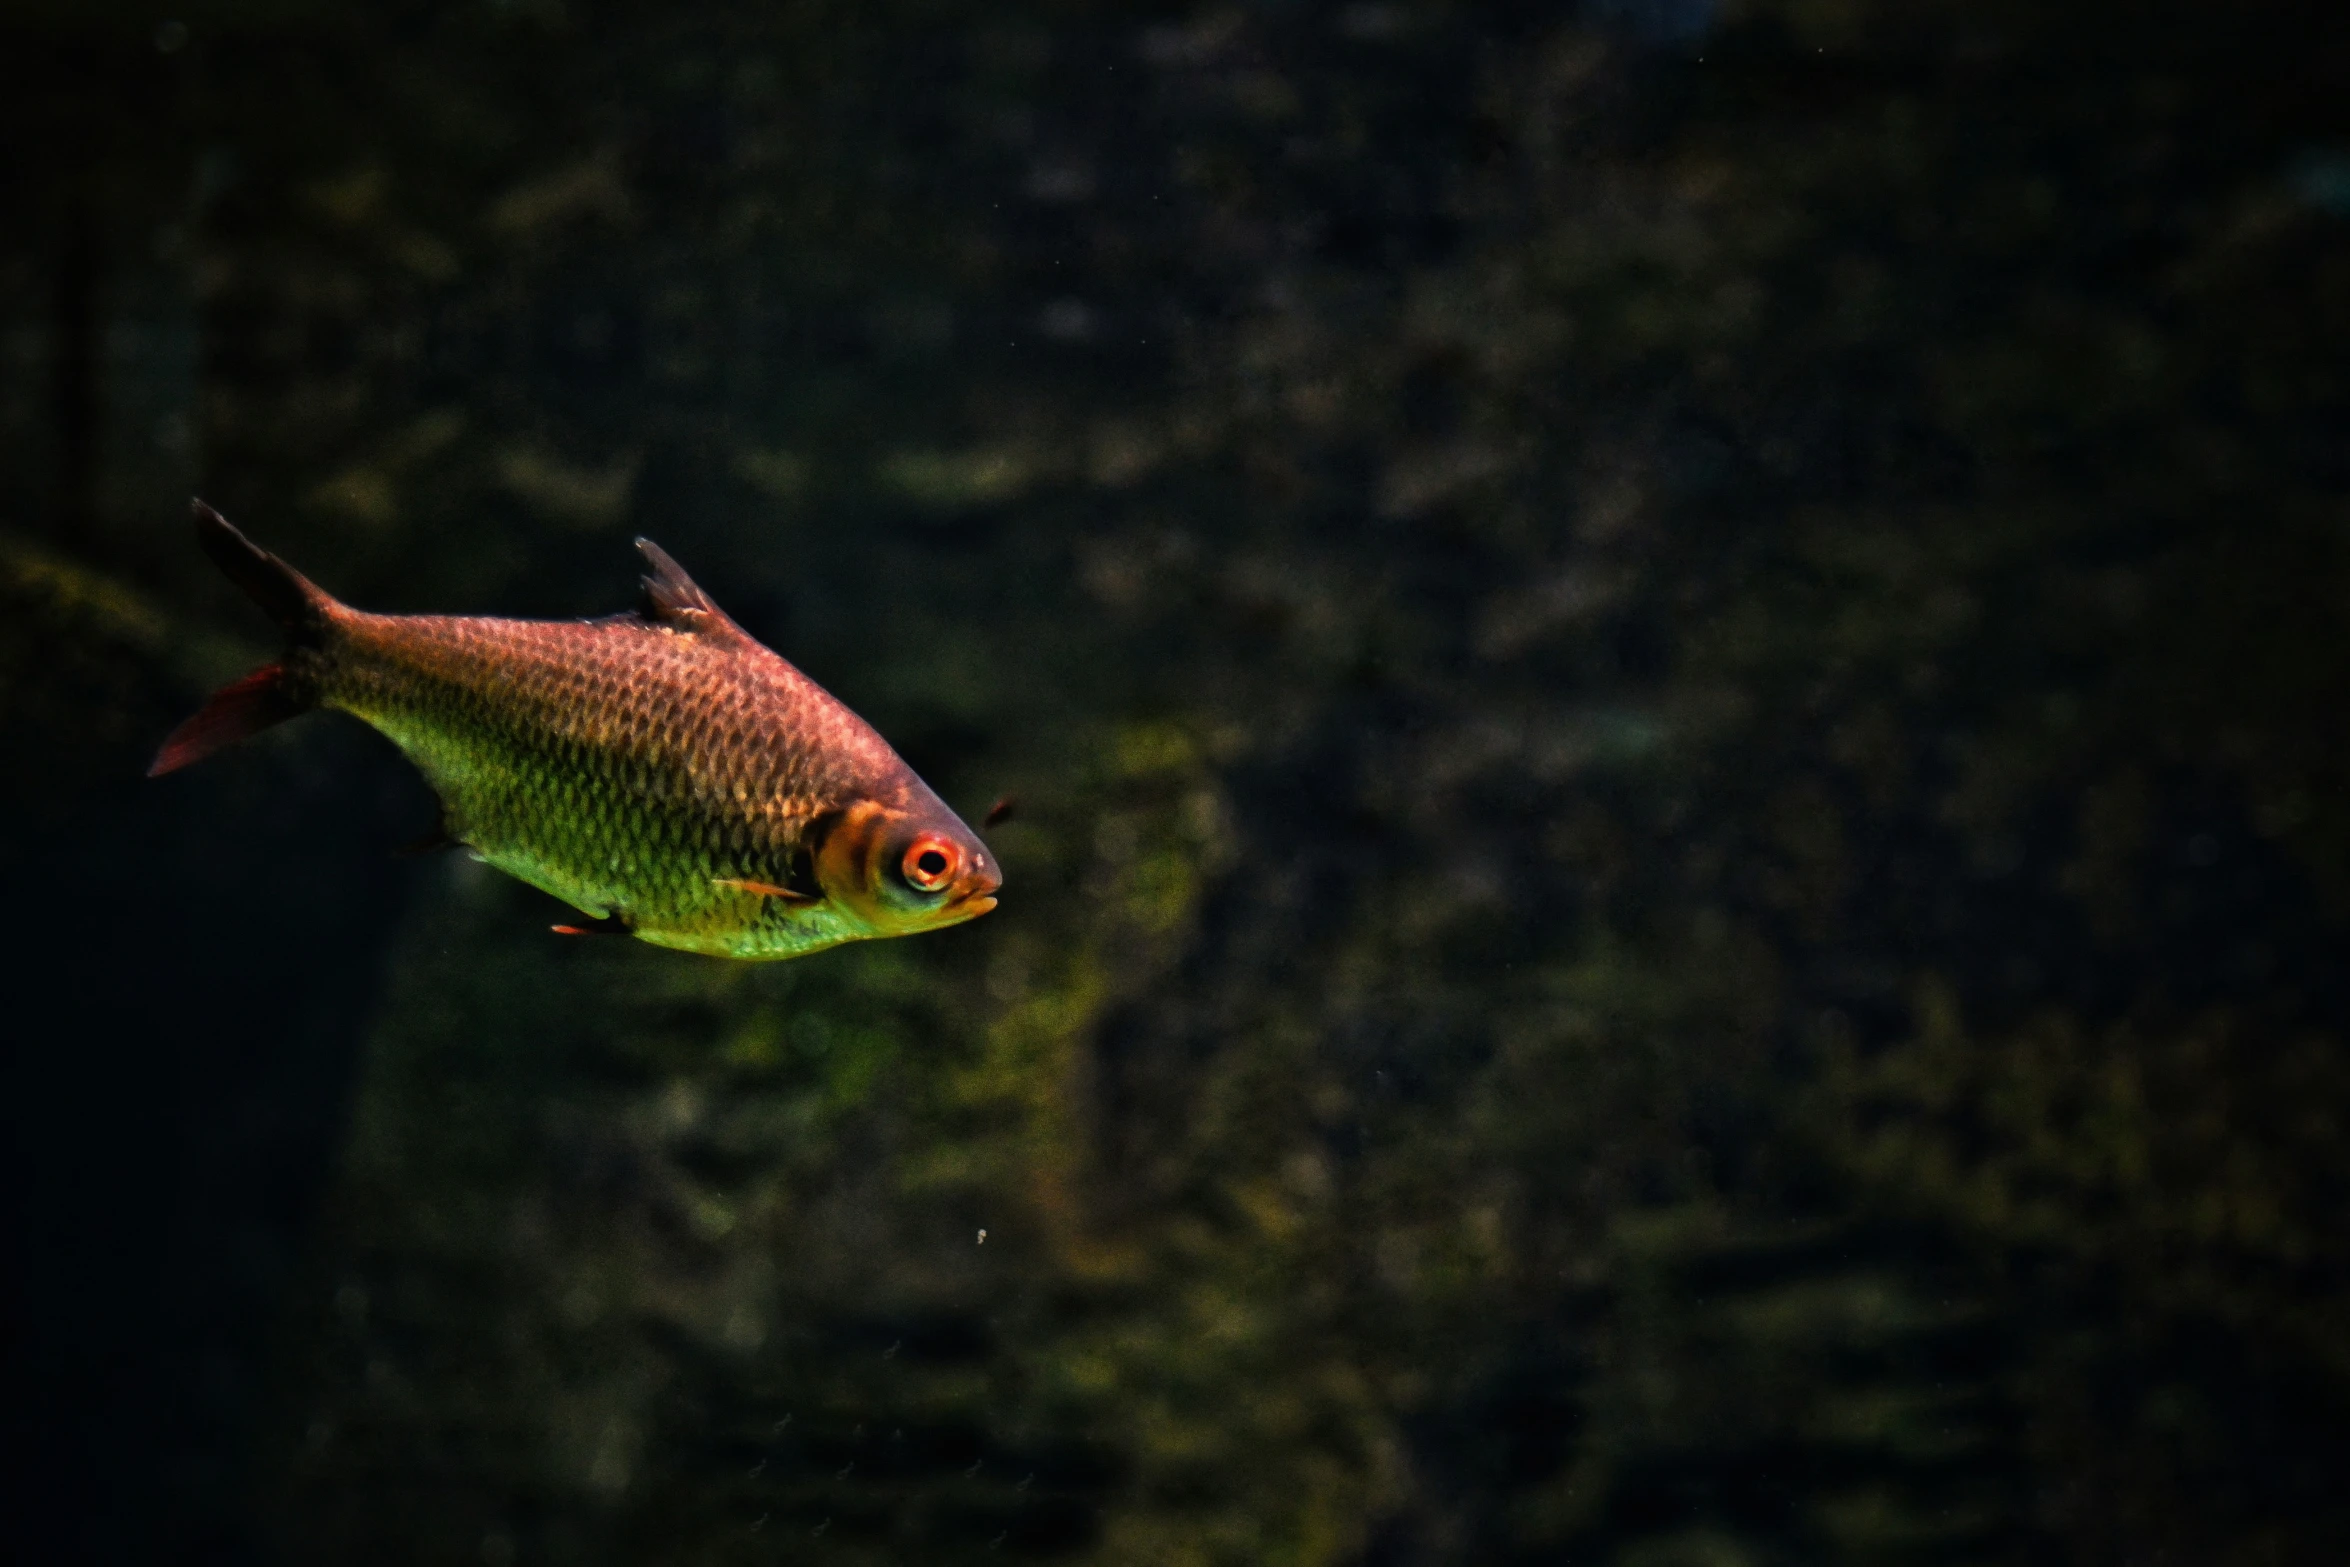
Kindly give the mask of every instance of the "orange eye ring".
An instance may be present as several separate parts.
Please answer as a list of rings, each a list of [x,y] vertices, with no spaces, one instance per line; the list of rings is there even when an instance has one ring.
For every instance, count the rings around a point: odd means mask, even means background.
[[[926,833],[916,838],[907,848],[901,860],[900,873],[908,885],[920,892],[934,893],[945,889],[960,871],[963,856],[958,846],[940,835]]]

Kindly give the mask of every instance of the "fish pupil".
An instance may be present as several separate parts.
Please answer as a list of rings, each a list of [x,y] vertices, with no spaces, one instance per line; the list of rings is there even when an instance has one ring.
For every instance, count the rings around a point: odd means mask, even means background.
[[[947,867],[946,857],[940,851],[934,849],[925,851],[917,857],[916,864],[917,868],[925,877],[932,878],[943,876]]]

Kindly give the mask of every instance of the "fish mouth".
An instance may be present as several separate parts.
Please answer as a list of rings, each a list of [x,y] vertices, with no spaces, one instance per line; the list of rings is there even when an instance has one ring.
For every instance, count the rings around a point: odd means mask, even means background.
[[[985,874],[971,878],[963,891],[948,904],[946,912],[951,919],[960,921],[978,917],[992,911],[999,901],[995,895],[1002,884],[998,878]]]
[[[945,921],[958,923],[984,915],[996,908],[998,900],[995,895],[1001,887],[1002,879],[982,854],[962,878],[941,913]]]

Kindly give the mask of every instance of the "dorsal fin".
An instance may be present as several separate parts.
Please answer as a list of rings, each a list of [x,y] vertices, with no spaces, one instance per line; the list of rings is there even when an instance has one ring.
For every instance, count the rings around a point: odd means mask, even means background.
[[[634,541],[651,569],[642,579],[642,599],[639,614],[647,622],[680,632],[704,635],[742,635],[738,627],[660,546],[641,536]]]

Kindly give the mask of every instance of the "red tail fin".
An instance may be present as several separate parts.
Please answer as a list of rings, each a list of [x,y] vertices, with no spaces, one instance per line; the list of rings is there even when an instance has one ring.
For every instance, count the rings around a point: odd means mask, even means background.
[[[177,727],[166,738],[147,772],[150,777],[169,773],[308,710],[308,705],[287,693],[284,667],[272,664],[256,670],[213,695],[197,713]]]
[[[281,560],[256,546],[200,499],[192,503],[198,542],[215,564],[281,625],[292,649],[320,646],[336,601]],[[315,699],[297,693],[285,665],[272,663],[214,694],[200,711],[176,728],[165,740],[148,771],[150,777],[171,772],[312,708]]]

